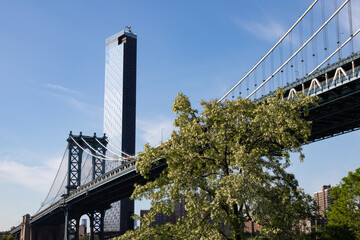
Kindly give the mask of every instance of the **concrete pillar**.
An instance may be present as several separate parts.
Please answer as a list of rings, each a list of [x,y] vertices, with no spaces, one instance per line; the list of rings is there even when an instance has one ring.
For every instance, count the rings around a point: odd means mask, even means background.
[[[23,220],[21,225],[20,240],[30,240],[30,226],[29,219],[30,221],[30,216],[31,215],[27,214],[23,216]]]

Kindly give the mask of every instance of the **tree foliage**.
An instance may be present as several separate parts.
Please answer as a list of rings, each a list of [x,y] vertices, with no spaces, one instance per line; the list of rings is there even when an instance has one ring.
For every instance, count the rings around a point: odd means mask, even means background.
[[[11,235],[0,235],[0,240],[16,240],[16,237],[15,237]]]
[[[327,240],[335,240],[333,239],[342,240],[350,240],[357,239],[359,238],[355,238],[355,235],[346,225],[342,224],[336,225],[330,224],[328,224],[323,227],[321,227],[314,233],[313,234],[313,238],[310,239]]]
[[[178,129],[172,132],[170,139],[155,148],[145,145],[145,150],[137,156],[136,168],[143,176],[148,177],[152,166],[157,163],[157,159],[166,159],[168,166],[158,178],[143,185],[137,185],[132,197],[138,200],[149,198],[152,202],[152,209],[141,221],[142,225],[139,230],[127,232],[121,239],[245,239],[244,223],[251,220],[262,225],[262,235],[272,239],[296,239],[298,220],[308,218],[313,210],[311,198],[298,188],[298,183],[294,176],[286,171],[290,164],[290,153],[298,152],[302,161],[301,145],[311,135],[310,123],[304,119],[310,104],[314,104],[314,99],[310,97],[301,97],[289,101],[283,100],[282,91],[277,91],[274,97],[266,99],[259,103],[241,99],[221,102],[214,100],[207,102],[201,101],[202,112],[192,108],[188,97],[180,92],[174,102],[173,110],[177,116],[173,125]],[[179,218],[175,224],[168,223],[161,226],[151,224],[155,219],[156,213],[174,214],[175,204],[185,198],[186,216]]]
[[[360,239],[360,167],[353,172],[349,172],[347,177],[343,178],[338,186],[331,188],[330,197],[334,199],[329,211],[326,213],[327,217],[328,225],[337,227],[346,228],[351,232],[356,235],[356,239]]]

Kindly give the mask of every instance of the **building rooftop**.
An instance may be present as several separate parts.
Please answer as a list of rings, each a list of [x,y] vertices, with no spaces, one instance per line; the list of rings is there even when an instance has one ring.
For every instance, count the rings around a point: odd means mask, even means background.
[[[137,34],[127,30],[128,31],[123,30],[107,38],[106,39],[105,44],[107,44],[118,38],[123,35],[129,36],[135,38],[137,38]]]

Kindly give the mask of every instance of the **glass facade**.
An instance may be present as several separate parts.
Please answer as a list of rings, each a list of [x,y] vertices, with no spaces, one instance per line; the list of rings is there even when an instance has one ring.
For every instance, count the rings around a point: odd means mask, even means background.
[[[105,65],[105,83],[104,106],[104,132],[107,136],[110,142],[114,145],[119,149],[121,149],[122,139],[121,140],[122,132],[122,123],[123,89],[123,70],[124,44],[118,45],[118,41],[115,41],[106,46]]]
[[[131,155],[135,155],[135,136],[136,102],[136,34],[126,31],[122,31],[106,39],[105,60],[105,83],[104,106],[104,131],[110,143],[107,146],[110,151],[107,151],[107,155],[113,159],[119,159],[119,162],[107,161],[105,167],[106,172],[120,165],[123,162],[120,160],[121,154],[119,150]],[[134,210],[134,202],[126,198],[112,204],[110,209],[106,211],[104,221],[104,228],[105,232],[118,232],[122,233],[132,227],[133,223],[130,217]]]

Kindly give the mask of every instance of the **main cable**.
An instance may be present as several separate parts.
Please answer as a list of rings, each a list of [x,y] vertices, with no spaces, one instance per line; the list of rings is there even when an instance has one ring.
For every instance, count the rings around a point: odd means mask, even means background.
[[[108,141],[106,142],[117,150],[121,152],[123,154],[129,157],[134,157],[130,155],[117,148],[116,146],[109,141],[105,140],[106,141]]]
[[[70,138],[74,141],[79,148],[88,154],[96,158],[104,160],[117,161],[119,161],[119,159],[108,158],[104,158],[99,156],[96,156],[91,153],[90,153],[85,149],[82,147],[80,145],[72,136]]]
[[[56,175],[48,192],[43,203],[41,205],[39,209],[35,214],[37,214],[46,203],[47,200],[49,196],[51,191],[54,186],[56,179],[60,171],[61,167],[62,164],[65,157],[67,150],[67,146],[66,148],[61,161],[57,171]]]
[[[118,155],[122,156],[120,155],[123,154],[129,157],[133,157],[125,153],[120,150],[118,151],[122,152],[119,154],[112,151],[104,145],[97,139],[95,139],[98,143],[108,151],[115,155],[120,156]],[[110,142],[108,141],[106,142],[110,144]],[[115,146],[114,147],[115,149]]]
[[[271,54],[274,49],[284,40],[287,36],[297,25],[306,15],[316,4],[318,1],[319,0],[315,0],[310,6],[301,16],[295,23],[278,41],[268,52],[264,57],[262,57],[260,61],[246,74],[245,75],[237,84],[226,93],[223,97],[218,100],[218,102],[220,102],[232,92],[237,86],[253,72],[253,70],[257,68],[264,60],[267,56]]]
[[[313,70],[309,73],[309,75],[313,73],[317,70],[332,57],[349,42],[360,32],[360,28],[351,36],[338,48],[330,55],[321,63]]]
[[[244,99],[247,99],[249,98],[257,91],[265,84],[276,74],[300,52],[316,35],[333,19],[339,12],[349,1],[350,0],[346,0],[331,16],[313,35],[294,53],[291,57],[269,77],[268,77],[266,81],[265,81],[257,88],[250,94]]]

